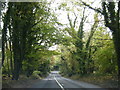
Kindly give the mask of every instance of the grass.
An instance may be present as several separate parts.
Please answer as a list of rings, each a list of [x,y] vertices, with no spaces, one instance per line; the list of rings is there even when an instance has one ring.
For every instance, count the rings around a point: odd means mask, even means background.
[[[104,88],[118,88],[118,81],[117,76],[107,75],[96,75],[92,74],[94,75],[90,75],[82,76],[76,75],[69,77],[72,79],[86,82],[98,85]]]
[[[5,88],[30,88],[32,84],[40,80],[41,79],[30,77],[29,78],[24,75],[20,75],[20,76],[19,80],[15,81],[17,80],[11,80],[11,77],[4,77],[2,81],[2,87]]]

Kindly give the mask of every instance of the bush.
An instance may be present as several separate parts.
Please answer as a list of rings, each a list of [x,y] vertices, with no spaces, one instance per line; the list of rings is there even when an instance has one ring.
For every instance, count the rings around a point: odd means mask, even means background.
[[[33,78],[31,79],[40,79],[41,77],[40,78],[41,72],[39,71],[35,71],[33,72],[31,77]]]

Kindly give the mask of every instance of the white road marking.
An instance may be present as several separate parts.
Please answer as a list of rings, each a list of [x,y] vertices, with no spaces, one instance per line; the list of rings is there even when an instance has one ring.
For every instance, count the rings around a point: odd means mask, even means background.
[[[55,77],[54,75],[54,78],[55,80],[62,90],[64,90],[64,88],[63,87]]]

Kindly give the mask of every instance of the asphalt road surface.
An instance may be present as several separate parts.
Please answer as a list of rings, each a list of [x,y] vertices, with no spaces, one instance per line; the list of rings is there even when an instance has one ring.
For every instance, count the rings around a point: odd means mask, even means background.
[[[83,82],[69,79],[67,78],[62,77],[59,73],[58,71],[52,71],[49,75],[49,76],[42,80],[38,81],[38,82],[33,84],[32,88],[59,88],[61,90],[69,90],[71,88],[80,88],[78,89],[82,88],[80,89],[87,88],[85,89],[89,88],[90,89],[91,88],[91,90],[92,90],[92,88],[99,88],[101,87],[95,85]]]

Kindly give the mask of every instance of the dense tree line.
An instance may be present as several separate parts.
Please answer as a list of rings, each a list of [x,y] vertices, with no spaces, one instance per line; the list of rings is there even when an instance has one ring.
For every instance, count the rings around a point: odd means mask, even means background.
[[[93,74],[99,74],[116,75],[120,76],[120,44],[120,35],[119,18],[120,20],[119,13],[120,3],[110,2],[102,2],[102,7],[98,9],[94,8],[90,5],[85,2],[72,2],[73,6],[79,7],[78,10],[80,14],[76,14],[75,10],[67,7],[67,3],[63,3],[57,8],[62,9],[67,12],[68,10],[67,19],[69,24],[66,26],[58,22],[55,14],[51,12],[50,4],[45,1],[40,2],[36,2],[32,3],[28,2],[28,3],[19,2],[15,3],[11,2],[7,3],[6,11],[3,15],[3,23],[4,23],[2,31],[2,56],[3,74],[7,74],[10,78],[12,75],[12,79],[17,80],[19,79],[19,75],[22,73],[29,77],[36,71],[40,71],[40,76],[47,74],[51,69],[52,65],[60,66],[60,70],[62,74],[70,76],[77,75],[81,76]],[[89,23],[87,17],[90,16],[85,14],[88,12],[88,8],[94,10],[94,15],[92,15],[93,19],[92,23]],[[48,48],[55,45],[58,45],[58,50],[54,51],[50,51]],[[85,24],[88,22],[91,26],[88,31],[85,31]],[[100,13],[104,17],[103,21],[105,22],[104,26],[100,18]],[[72,11],[74,19],[70,14]],[[63,28],[59,27],[63,26]]]
[[[9,2],[7,5],[6,11],[3,16],[3,23],[4,23],[2,31],[2,60],[3,70],[3,74],[8,74],[9,78],[12,74],[12,79],[18,80],[19,79],[19,75],[22,73],[26,74],[26,76],[28,76],[32,75],[33,71],[37,70],[41,72],[41,76],[42,75],[48,74],[46,73],[50,71],[49,64],[50,66],[50,58],[53,54],[57,54],[56,52],[47,50],[49,49],[49,47],[61,42],[58,42],[58,39],[62,38],[62,35],[60,35],[60,32],[56,29],[55,24],[57,21],[56,17],[52,14],[50,10],[49,5],[46,1],[43,1],[39,3],[37,2],[31,3],[33,2]]]
[[[82,2],[84,5],[90,8],[103,15],[104,16],[105,26],[109,28],[111,30],[113,38],[114,45],[117,57],[117,61],[118,71],[118,78],[120,81],[120,39],[119,41],[120,37],[120,27],[119,23],[120,25],[119,19],[120,21],[120,1],[116,2],[115,2],[112,0],[111,2],[107,1],[103,1],[101,5],[102,5],[102,9],[97,9],[92,7],[84,2]],[[117,9],[116,7],[117,5]]]
[[[60,46],[62,55],[61,56],[61,73],[62,73],[69,76],[76,75],[82,76],[86,75],[95,74],[114,75],[112,76],[117,75],[120,76],[119,73],[119,65],[120,67],[119,58],[119,51],[120,51],[118,43],[119,44],[120,44],[119,39],[119,27],[119,6],[118,4],[120,3],[110,2],[101,2],[102,8],[101,10],[100,8],[98,9],[94,8],[85,2],[79,3],[81,2],[74,2],[76,3],[72,3],[76,6],[84,7],[81,11],[79,10],[82,14],[80,18],[81,18],[81,21],[78,22],[79,24],[79,26],[77,25],[77,20],[75,20],[79,17],[75,14],[74,10],[73,12],[75,16],[74,20],[70,18],[69,14],[68,16],[69,26],[65,28],[65,30],[68,34],[68,42],[70,42],[70,45],[63,46],[63,45]],[[88,33],[84,30],[87,16],[86,17],[85,10],[87,8],[91,9],[95,11],[93,25],[91,25],[91,28]],[[103,25],[99,25],[103,22],[99,19],[100,14],[101,14],[104,16],[105,26]],[[110,30],[109,33],[107,28],[106,28],[107,26]],[[64,8],[68,8],[66,4],[64,7]],[[110,34],[111,32],[112,34],[112,35]],[[117,9],[116,7],[117,5]]]

